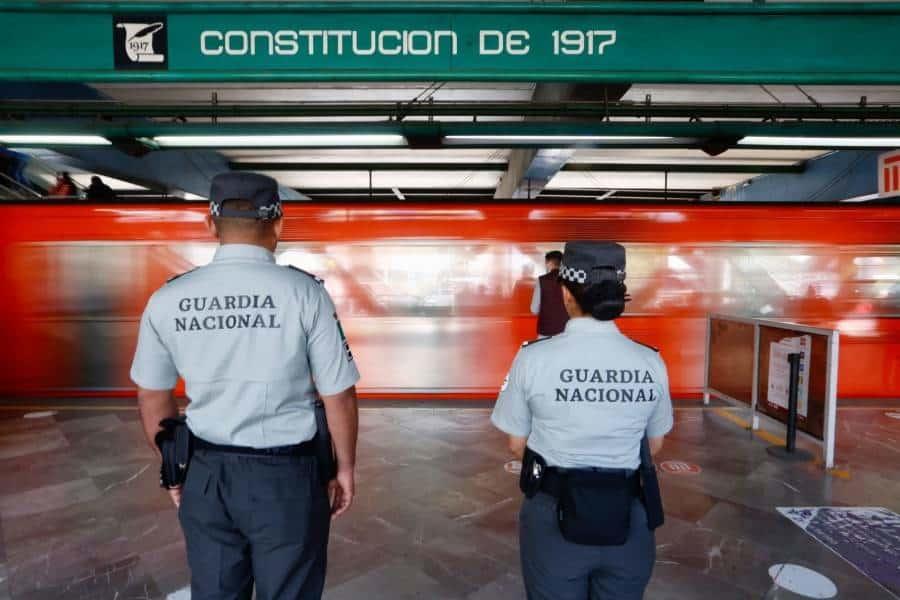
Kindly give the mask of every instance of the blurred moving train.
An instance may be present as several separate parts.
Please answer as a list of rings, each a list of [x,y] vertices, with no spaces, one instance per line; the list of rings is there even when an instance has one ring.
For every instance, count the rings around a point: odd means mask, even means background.
[[[628,248],[628,287],[632,298],[620,327],[635,339],[662,348],[675,397],[698,397],[702,392],[706,315],[712,312],[783,319],[841,329],[840,399],[900,399],[900,209],[884,205],[696,204],[619,205],[600,203],[537,206],[533,204],[293,204],[286,205],[284,240],[276,253],[279,263],[295,265],[322,276],[336,303],[363,376],[359,389],[364,397],[421,399],[494,397],[520,342],[534,337],[535,321],[528,308],[535,277],[543,271],[543,254],[571,239],[621,240]],[[126,395],[134,392],[128,377],[140,313],[149,295],[171,276],[208,262],[216,249],[203,224],[205,204],[134,205],[20,204],[5,205],[0,250],[4,287],[0,302],[2,332],[0,390],[4,396]]]

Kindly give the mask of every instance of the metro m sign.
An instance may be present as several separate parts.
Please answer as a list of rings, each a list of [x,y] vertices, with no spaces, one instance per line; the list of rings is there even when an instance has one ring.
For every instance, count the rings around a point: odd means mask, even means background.
[[[879,156],[879,196],[900,194],[900,150],[899,150]]]

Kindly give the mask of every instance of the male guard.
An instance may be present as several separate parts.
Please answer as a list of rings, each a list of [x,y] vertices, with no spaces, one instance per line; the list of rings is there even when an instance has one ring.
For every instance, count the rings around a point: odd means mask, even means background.
[[[207,225],[220,244],[212,262],[170,280],[151,297],[141,319],[139,339],[130,376],[139,388],[139,404],[145,433],[151,444],[161,429],[160,422],[178,416],[172,390],[181,375],[189,401],[185,419],[192,436],[192,454],[183,486],[169,489],[185,535],[193,600],[250,599],[255,585],[258,600],[319,599],[323,591],[330,518],[347,511],[354,496],[354,470],[358,420],[355,386],[359,375],[332,302],[321,280],[301,270],[276,264],[274,253],[282,228],[282,207],[274,179],[253,173],[225,173],[212,179]],[[320,398],[324,404],[337,462],[336,476],[327,482],[317,454],[319,448],[315,406]]]

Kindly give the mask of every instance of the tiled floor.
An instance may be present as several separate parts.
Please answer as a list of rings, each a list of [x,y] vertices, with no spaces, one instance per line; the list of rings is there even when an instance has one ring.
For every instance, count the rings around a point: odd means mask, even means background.
[[[516,476],[503,468],[509,458],[502,437],[489,426],[485,408],[364,408],[359,452],[358,501],[350,514],[336,523],[331,539],[327,599],[447,599],[499,600],[524,597],[518,565],[516,521],[520,499]],[[24,410],[0,409],[0,599],[87,598],[186,598],[188,575],[180,530],[167,497],[157,487],[157,464],[143,441],[135,411],[98,402],[87,410],[71,410],[71,401],[52,416],[24,420]],[[766,442],[749,435],[715,409],[679,409],[675,429],[658,461],[681,460],[701,466],[700,474],[660,473],[668,516],[666,525],[657,532],[658,560],[647,599],[783,599],[800,597],[774,588],[767,572],[773,563],[794,562],[826,574],[838,587],[840,599],[891,598],[888,594],[775,511],[776,506],[846,505],[881,506],[900,513],[900,423],[876,409],[840,411],[838,455],[841,470],[827,476],[819,465],[778,463],[765,452]]]

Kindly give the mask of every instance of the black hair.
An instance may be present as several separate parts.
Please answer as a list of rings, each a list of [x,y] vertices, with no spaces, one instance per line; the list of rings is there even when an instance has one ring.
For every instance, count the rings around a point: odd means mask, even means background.
[[[627,298],[627,288],[625,284],[613,278],[606,279],[598,283],[584,284],[574,282],[560,278],[561,284],[569,290],[579,307],[584,313],[598,320],[605,321],[614,320],[623,314]]]
[[[563,258],[563,252],[556,250],[545,253],[545,261],[548,262],[553,261],[551,262],[561,263]]]

